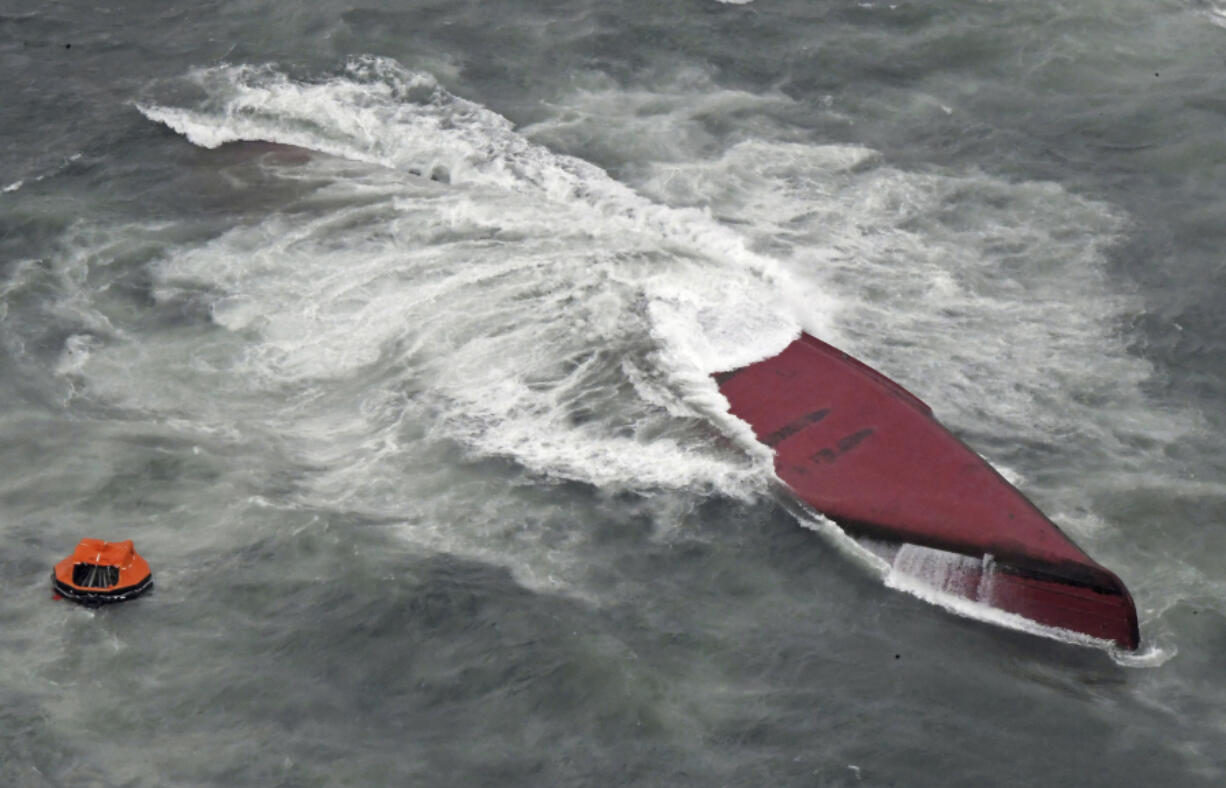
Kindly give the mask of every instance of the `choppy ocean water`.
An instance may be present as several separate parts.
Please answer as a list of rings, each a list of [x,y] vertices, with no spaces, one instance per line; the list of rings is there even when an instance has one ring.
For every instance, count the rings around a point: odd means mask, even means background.
[[[1131,2],[370,3],[0,4],[0,517],[5,645],[0,654],[0,783],[25,786],[264,785],[1218,785],[1226,775],[1226,456],[1223,243],[1226,239],[1226,9],[1210,1]],[[772,353],[802,327],[869,361],[916,393],[1134,592],[1146,649],[1135,660],[965,620],[889,587],[775,499],[768,462],[727,415],[708,373]],[[84,535],[135,539],[159,583],[150,597],[97,613],[49,599],[48,569]]]

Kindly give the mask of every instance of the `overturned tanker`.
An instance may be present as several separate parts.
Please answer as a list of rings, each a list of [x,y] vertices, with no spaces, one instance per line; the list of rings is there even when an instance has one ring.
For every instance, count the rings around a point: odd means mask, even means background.
[[[775,450],[775,472],[801,502],[829,518],[897,568],[916,570],[918,579],[928,581],[941,599],[974,602],[1052,628],[1113,642],[1128,650],[1138,647],[1139,635],[1135,606],[1123,582],[1084,553],[1012,485],[936,420],[930,408],[895,382],[839,350],[804,333],[777,356],[714,376],[734,415],[750,424],[760,441]]]

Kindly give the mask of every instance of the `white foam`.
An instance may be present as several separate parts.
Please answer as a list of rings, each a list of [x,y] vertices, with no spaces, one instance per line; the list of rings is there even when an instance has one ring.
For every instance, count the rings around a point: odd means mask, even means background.
[[[42,174],[17,180],[12,182],[0,189],[0,193],[13,193],[32,183],[38,183],[62,171],[71,163],[81,158],[82,154],[77,152],[62,159],[60,163],[49,171]]]
[[[1178,648],[1173,644],[1160,644],[1146,643],[1144,647],[1134,651],[1129,651],[1113,646],[1107,649],[1113,661],[1124,667],[1137,668],[1154,668],[1161,667],[1178,654]]]
[[[1220,4],[1213,1],[1209,2],[1205,13],[1209,22],[1216,26],[1226,28],[1226,8]]]
[[[782,490],[780,501],[799,522],[801,526],[818,534],[845,556],[875,577],[884,581],[891,569],[894,552],[893,546],[876,543],[870,540],[853,538],[831,520],[805,504],[786,494],[786,490]]]
[[[64,349],[56,366],[56,374],[66,376],[79,372],[88,360],[92,350],[101,344],[96,337],[86,334],[73,334],[66,339]]]
[[[585,157],[620,162],[630,178],[643,164],[667,162],[681,167],[720,145],[711,128],[711,119],[736,115],[742,135],[772,137],[781,132],[774,118],[794,113],[798,108],[796,101],[776,90],[737,90],[720,84],[708,69],[683,68],[666,79],[656,79],[650,89],[624,86],[608,76],[588,73],[574,74],[575,88],[562,103],[553,105],[554,113],[520,129],[519,133],[538,144],[560,151],[583,150]]]
[[[821,294],[795,281],[770,258],[750,251],[741,235],[712,220],[703,210],[671,208],[646,200],[586,161],[551,153],[514,132],[506,119],[480,106],[451,95],[426,74],[407,72],[389,59],[358,57],[350,62],[345,75],[317,83],[299,83],[270,68],[220,67],[192,72],[189,79],[211,94],[204,108],[177,108],[142,103],[138,108],[151,119],[166,124],[200,146],[211,147],[238,140],[265,140],[289,144],[415,173],[448,172],[451,184],[484,186],[552,201],[574,220],[596,228],[593,236],[634,232],[682,254],[698,254],[704,261],[698,280],[707,282],[706,327],[713,329],[693,358],[712,372],[752,359],[741,341],[732,344],[709,341],[726,334],[742,341],[747,333],[719,325],[739,304],[739,291],[759,291],[758,299],[805,300],[807,313],[822,313]],[[770,316],[755,318],[783,324],[772,332],[778,338],[799,331],[793,317],[774,307]],[[756,340],[757,359],[783,346]],[[669,276],[672,285],[682,278]]]

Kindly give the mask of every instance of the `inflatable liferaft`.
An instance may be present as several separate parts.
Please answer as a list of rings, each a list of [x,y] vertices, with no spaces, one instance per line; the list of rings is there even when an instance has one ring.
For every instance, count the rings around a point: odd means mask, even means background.
[[[133,541],[109,542],[97,539],[87,538],[81,540],[72,554],[57,564],[52,573],[52,584],[56,593],[67,599],[88,605],[96,605],[129,600],[149,590],[153,584],[151,572],[145,559],[135,552]]]

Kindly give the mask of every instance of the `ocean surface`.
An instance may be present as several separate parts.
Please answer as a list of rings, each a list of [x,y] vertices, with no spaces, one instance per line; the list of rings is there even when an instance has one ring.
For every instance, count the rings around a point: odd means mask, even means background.
[[[0,0],[0,786],[1222,786],[1226,776],[1226,9],[1219,0],[492,2],[380,0],[95,3]],[[1063,642],[956,616],[866,569],[822,523],[800,522],[778,496],[769,459],[727,410],[709,374],[776,353],[803,328],[899,380],[1133,590],[1144,644],[1135,656]],[[51,597],[48,570],[84,536],[135,540],[158,585],[142,600],[95,612]]]

